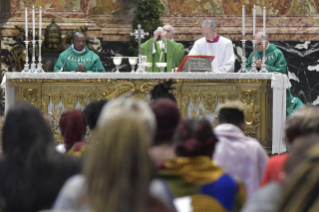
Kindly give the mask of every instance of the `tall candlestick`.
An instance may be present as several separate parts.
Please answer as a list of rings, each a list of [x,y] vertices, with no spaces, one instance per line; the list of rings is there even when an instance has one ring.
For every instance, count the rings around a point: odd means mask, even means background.
[[[33,31],[33,40],[35,40],[35,14],[34,7],[33,5],[32,15],[32,19],[33,29],[32,27]]]
[[[255,39],[255,33],[256,19],[256,9],[254,4],[253,13],[253,39]]]
[[[264,6],[263,15],[263,35],[265,39],[266,31],[266,9]]]
[[[42,32],[41,33],[42,27],[42,10],[40,6],[39,15],[39,40],[41,40],[41,36]]]
[[[25,36],[26,40],[25,38],[26,42],[28,39],[28,29],[27,14],[27,8],[25,8]]]
[[[242,27],[243,39],[245,39],[245,7],[243,4],[242,11]]]

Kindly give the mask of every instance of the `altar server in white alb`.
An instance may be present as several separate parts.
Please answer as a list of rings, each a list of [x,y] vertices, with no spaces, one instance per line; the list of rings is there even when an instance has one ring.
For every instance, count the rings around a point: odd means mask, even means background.
[[[216,23],[212,20],[207,19],[203,21],[201,28],[202,28],[202,35],[206,36],[196,41],[195,42],[193,47],[189,53],[189,55],[205,55],[216,56],[212,62],[212,68],[213,72],[234,72],[234,64],[235,60],[233,48],[232,41],[228,39],[217,34],[216,29]]]

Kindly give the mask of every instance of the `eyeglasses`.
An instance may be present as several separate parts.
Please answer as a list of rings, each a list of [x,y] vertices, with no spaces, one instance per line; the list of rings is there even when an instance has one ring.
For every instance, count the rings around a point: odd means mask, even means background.
[[[201,34],[205,36],[208,35],[212,34],[214,32],[204,32],[206,33],[202,32]]]

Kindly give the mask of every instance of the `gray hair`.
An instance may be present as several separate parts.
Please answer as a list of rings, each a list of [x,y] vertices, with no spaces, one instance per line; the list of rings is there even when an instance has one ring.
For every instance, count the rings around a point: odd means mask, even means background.
[[[168,25],[169,26],[170,26],[173,34],[175,34],[175,30],[173,26],[169,24],[165,24],[164,26]]]
[[[207,19],[203,21],[201,26],[203,27],[204,26],[210,24],[211,28],[211,30],[217,29],[216,28],[216,24],[213,20]]]
[[[261,36],[262,39],[263,37],[263,33],[264,32],[260,31],[256,33],[256,36]],[[265,33],[265,40],[268,40],[268,35],[269,34]]]

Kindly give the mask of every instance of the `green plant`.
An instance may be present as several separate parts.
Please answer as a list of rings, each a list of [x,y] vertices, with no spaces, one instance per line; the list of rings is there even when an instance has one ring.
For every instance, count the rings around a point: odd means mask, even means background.
[[[153,33],[159,26],[163,26],[163,21],[162,23],[161,17],[164,13],[165,9],[163,5],[161,4],[160,0],[133,0],[136,4],[136,8],[134,12],[135,16],[132,22],[132,31],[136,31],[134,30],[137,29],[138,24],[141,24],[141,27],[144,31],[149,33],[149,35],[144,37],[144,39],[142,39],[142,43],[146,40],[147,40],[151,37],[153,37]],[[134,54],[132,55],[137,55],[138,53],[138,42],[133,35],[130,40],[130,45],[129,50]]]

